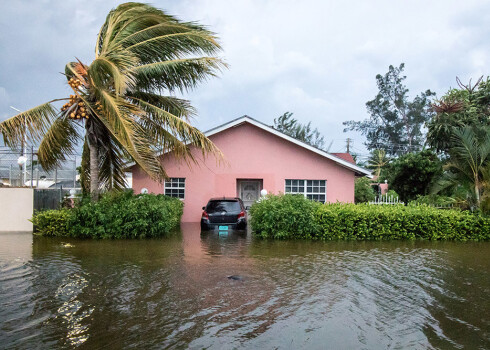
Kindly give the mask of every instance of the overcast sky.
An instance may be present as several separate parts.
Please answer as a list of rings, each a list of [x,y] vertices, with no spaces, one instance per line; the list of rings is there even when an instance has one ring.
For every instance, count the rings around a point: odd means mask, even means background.
[[[349,136],[354,139],[354,151],[364,151],[362,135],[343,132],[342,121],[367,119],[365,103],[376,95],[375,75],[388,71],[388,66],[405,63],[406,84],[412,97],[429,88],[440,96],[455,84],[456,75],[465,81],[489,74],[490,60],[490,1],[338,1],[240,0],[170,1],[150,1],[150,3],[183,20],[201,22],[219,35],[224,50],[222,56],[230,66],[219,79],[210,80],[185,96],[197,107],[199,114],[194,122],[202,131],[246,114],[270,125],[274,118],[289,110],[303,123],[311,121],[325,136],[328,141],[335,140],[331,151],[345,151],[345,139]],[[96,35],[109,10],[122,2],[103,0],[50,0],[4,1],[0,5],[0,121],[16,113],[9,106],[27,109],[54,98],[64,97],[71,92],[62,73],[65,64],[77,57],[88,64],[93,60]]]

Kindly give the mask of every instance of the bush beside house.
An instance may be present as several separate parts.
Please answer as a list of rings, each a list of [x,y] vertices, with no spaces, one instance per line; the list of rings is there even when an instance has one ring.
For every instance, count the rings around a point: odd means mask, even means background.
[[[355,181],[355,203],[363,203],[375,200],[376,194],[375,190],[373,189],[372,182],[369,178],[365,177],[360,177],[362,178],[357,178]]]
[[[183,211],[183,204],[179,199],[160,195],[133,195],[131,191],[126,192],[105,194],[99,202],[84,200],[73,209],[51,210],[36,213],[32,219],[35,233],[46,236],[60,236],[82,238],[101,238],[105,239],[159,237],[166,236],[173,230],[179,227],[180,221]]]
[[[287,239],[301,238],[325,240],[378,240],[401,239],[454,240],[462,241],[471,240],[490,240],[490,218],[468,212],[436,209],[425,205],[417,206],[390,205],[346,204],[341,203],[324,205],[312,202],[299,195],[272,195],[253,205],[251,209],[251,224],[255,235],[264,238]]]
[[[260,201],[253,204],[250,210],[250,223],[256,235],[265,238],[313,238],[320,231],[320,226],[316,225],[315,214],[318,208],[321,204],[317,202],[305,199],[302,195],[270,195]]]

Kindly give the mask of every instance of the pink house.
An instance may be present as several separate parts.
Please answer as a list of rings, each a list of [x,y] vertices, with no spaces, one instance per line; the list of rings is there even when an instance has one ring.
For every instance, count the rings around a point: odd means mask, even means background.
[[[219,164],[212,156],[202,160],[202,154],[196,150],[193,155],[201,161],[190,168],[186,163],[177,161],[170,153],[163,156],[162,161],[170,179],[162,183],[153,181],[137,166],[132,167],[133,181],[132,186],[136,194],[145,188],[152,193],[160,193],[181,198],[185,204],[182,222],[200,222],[202,208],[210,198],[223,196],[230,197],[240,197],[246,206],[252,205],[260,196],[260,192],[264,189],[269,193],[299,193],[311,199],[323,202],[354,202],[354,181],[356,177],[370,175],[369,171],[357,166],[349,154],[331,154],[311,146],[286,135],[248,116],[244,116],[210,130],[204,134],[214,142],[224,155],[225,160]]]

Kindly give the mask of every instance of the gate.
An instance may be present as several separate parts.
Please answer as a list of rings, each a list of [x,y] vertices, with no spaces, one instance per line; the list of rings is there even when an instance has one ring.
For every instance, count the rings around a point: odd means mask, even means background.
[[[60,209],[62,200],[63,199],[63,195],[65,191],[62,189],[34,189],[34,211],[46,210],[53,209]]]

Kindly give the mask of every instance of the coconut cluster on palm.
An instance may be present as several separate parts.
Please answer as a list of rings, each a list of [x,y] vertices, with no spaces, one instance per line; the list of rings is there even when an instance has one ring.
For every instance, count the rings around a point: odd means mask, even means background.
[[[137,3],[125,3],[110,11],[99,33],[96,44],[94,61],[88,65],[78,61],[68,63],[65,68],[65,74],[69,85],[73,91],[69,98],[53,100],[10,118],[0,124],[0,131],[7,146],[17,147],[24,138],[39,144],[38,158],[41,164],[47,171],[65,160],[65,155],[72,153],[82,139],[84,143],[84,157],[89,163],[90,190],[95,198],[101,188],[124,188],[124,163],[129,160],[136,162],[153,180],[161,180],[167,177],[159,155],[172,150],[177,157],[193,161],[191,147],[197,147],[206,155],[210,153],[219,156],[220,152],[213,143],[188,122],[195,112],[189,101],[172,96],[175,91],[183,92],[195,87],[198,83],[216,74],[226,66],[221,59],[214,56],[221,50],[216,35],[197,23],[183,22],[149,5]],[[53,102],[68,100],[58,111]]]

